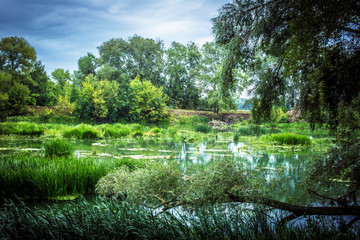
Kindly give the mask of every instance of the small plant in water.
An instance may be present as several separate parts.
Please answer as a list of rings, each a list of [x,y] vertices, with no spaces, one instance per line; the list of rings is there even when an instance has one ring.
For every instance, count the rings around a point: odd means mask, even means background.
[[[73,151],[72,147],[70,143],[64,139],[54,139],[45,143],[45,157],[51,157],[49,158],[58,157],[68,157],[73,155]]]

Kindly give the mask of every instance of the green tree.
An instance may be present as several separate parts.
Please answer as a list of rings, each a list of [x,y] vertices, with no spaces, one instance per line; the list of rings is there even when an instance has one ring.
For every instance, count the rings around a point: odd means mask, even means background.
[[[57,83],[61,92],[65,93],[65,88],[66,84],[70,82],[71,80],[71,75],[68,70],[64,71],[66,70],[59,68],[57,69],[55,69],[51,74],[52,77]]]
[[[165,71],[167,80],[165,86],[165,92],[169,97],[169,105],[182,108],[196,108],[199,101],[199,92],[196,80],[200,73],[200,68],[201,54],[198,48],[195,43],[189,42],[186,46],[181,44],[182,43],[173,42],[170,47],[166,52],[166,59],[167,57],[166,67]]]
[[[150,81],[145,80],[141,82],[138,78],[137,78],[130,82],[130,86],[134,93],[134,98],[131,104],[131,108],[129,114],[129,118],[132,120],[138,120],[143,119],[151,122],[155,122],[160,120],[166,116],[165,105],[167,98],[163,93],[162,88],[158,88],[153,85]]]
[[[97,58],[91,53],[87,53],[87,55],[80,58],[79,57],[78,64],[78,71],[75,71],[74,74],[78,81],[77,83],[80,87],[81,83],[80,82],[84,80],[86,76],[90,75],[88,74],[96,75],[96,70],[99,65],[99,62]]]
[[[350,183],[341,192],[341,197],[334,199],[324,196],[338,206],[326,208],[324,212],[342,213],[341,207],[348,207],[349,211],[357,207],[357,195],[360,189],[360,156],[357,131],[359,127],[358,121],[360,84],[359,77],[360,71],[360,19],[359,2],[354,0],[343,1],[329,0],[312,1],[308,0],[294,0],[262,1],[240,0],[223,6],[219,11],[218,17],[212,19],[214,32],[218,43],[223,44],[229,52],[223,65],[222,77],[224,90],[234,88],[236,82],[232,74],[234,69],[239,66],[249,73],[254,88],[253,113],[257,120],[269,119],[274,105],[280,105],[286,95],[296,95],[296,92],[289,94],[289,89],[298,88],[299,97],[303,115],[312,123],[328,121],[334,130],[342,130],[337,142],[338,146],[331,150],[324,156],[316,161],[309,176],[310,181],[317,181],[323,186],[334,186],[330,179],[349,179]],[[287,218],[294,219],[298,213],[293,208],[294,215]],[[273,200],[267,200],[267,205],[272,205]],[[284,209],[285,205],[277,207]],[[296,204],[295,209],[299,207],[304,208]]]
[[[26,113],[27,109],[27,106],[30,100],[30,91],[28,87],[20,83],[15,83],[10,89],[8,93],[10,107],[10,113],[13,115],[18,114],[22,114]]]
[[[131,80],[137,77],[141,80],[150,79],[155,86],[159,86],[163,85],[164,79],[162,75],[164,62],[163,57],[163,43],[160,41],[156,41],[152,39],[143,38],[139,36],[135,35],[127,41],[122,39],[112,39],[104,43],[98,47],[100,55],[101,63],[105,65],[106,64],[114,68],[121,73],[126,73]]]
[[[289,89],[288,85],[297,86],[299,90],[302,111],[312,123],[327,120],[334,127],[339,124],[338,111],[338,104],[349,105],[359,92],[360,84],[358,80],[360,59],[359,42],[359,10],[358,1],[351,0],[340,3],[334,0],[326,1],[293,0],[289,1],[282,0],[276,1],[255,1],[243,0],[224,5],[219,12],[219,16],[213,19],[213,29],[217,42],[225,45],[229,52],[226,58],[222,74],[224,90],[234,87],[233,69],[240,65],[242,69],[251,74],[251,78],[255,87],[255,100],[259,103],[258,114],[261,113],[265,116],[270,116],[273,105],[278,105],[287,94]],[[266,67],[262,62],[264,56],[273,58]]]

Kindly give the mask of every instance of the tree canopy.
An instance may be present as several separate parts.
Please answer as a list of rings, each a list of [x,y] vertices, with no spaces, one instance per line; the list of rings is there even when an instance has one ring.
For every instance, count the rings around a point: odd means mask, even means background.
[[[236,82],[233,76],[233,69],[239,66],[251,75],[250,84],[254,89],[253,96],[254,115],[266,120],[270,115],[272,105],[278,105],[287,97],[296,95],[294,88],[298,88],[297,102],[312,123],[323,121],[327,121],[333,126],[338,126],[341,121],[339,117],[339,107],[351,109],[353,100],[359,97],[360,84],[358,80],[360,65],[359,59],[360,21],[360,3],[355,0],[342,1],[330,0],[311,1],[307,0],[236,0],[220,8],[218,17],[212,19],[213,25],[213,30],[217,42],[224,45],[229,50],[222,70],[223,91],[236,86]]]

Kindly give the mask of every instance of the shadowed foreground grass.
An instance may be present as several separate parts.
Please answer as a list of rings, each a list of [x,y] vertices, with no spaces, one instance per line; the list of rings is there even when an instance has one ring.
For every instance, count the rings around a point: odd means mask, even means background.
[[[274,216],[270,217],[266,212],[256,211],[244,211],[234,207],[224,212],[223,206],[215,206],[187,211],[183,209],[166,214],[156,214],[145,207],[136,205],[130,202],[99,198],[90,202],[83,199],[63,205],[52,205],[43,209],[34,207],[29,208],[22,203],[16,204],[10,202],[0,209],[0,235],[5,239],[223,239],[343,239],[359,239],[359,229],[351,229],[341,233],[338,226],[323,220],[314,221],[310,218],[299,225],[291,224],[275,227],[280,218]]]

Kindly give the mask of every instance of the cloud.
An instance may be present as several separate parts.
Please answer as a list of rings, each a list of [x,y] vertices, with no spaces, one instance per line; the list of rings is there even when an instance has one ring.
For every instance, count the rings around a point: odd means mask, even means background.
[[[145,37],[164,40],[165,46],[170,45],[173,40],[184,44],[191,41],[201,44],[212,40],[210,19],[217,15],[217,10],[230,0],[200,0],[196,1],[190,0],[124,0],[120,1],[108,0],[0,0],[0,36],[21,36],[28,40],[37,51],[38,57],[45,65],[49,75],[55,68],[64,68],[73,71],[77,69],[77,60],[88,52],[97,53],[97,47],[112,38],[121,38],[126,39],[135,34]]]

